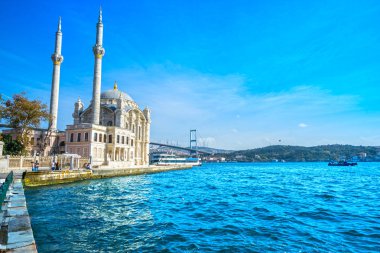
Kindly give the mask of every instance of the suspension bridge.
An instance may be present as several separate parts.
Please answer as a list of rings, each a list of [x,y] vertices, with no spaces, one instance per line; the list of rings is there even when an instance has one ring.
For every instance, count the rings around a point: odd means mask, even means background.
[[[162,147],[166,147],[175,149],[189,151],[191,155],[192,154],[196,154],[211,155],[212,153],[206,151],[198,150],[197,145],[197,141],[196,130],[194,129],[195,130],[190,130],[190,143],[189,147],[183,147],[176,145],[166,144],[154,142],[150,142],[150,145]]]

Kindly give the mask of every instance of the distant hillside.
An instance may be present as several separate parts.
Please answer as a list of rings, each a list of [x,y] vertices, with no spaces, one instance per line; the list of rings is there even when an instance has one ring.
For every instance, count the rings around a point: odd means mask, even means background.
[[[235,151],[230,150],[218,149],[206,147],[202,147],[198,146],[197,149],[198,150],[206,152],[213,154],[217,154],[215,153],[221,154],[230,153]]]
[[[162,146],[162,147],[155,146],[150,148],[150,153],[163,152],[171,153],[179,155],[188,155],[189,153],[189,151],[167,147]],[[210,153],[211,154],[222,154],[234,152],[231,150],[218,149],[206,147],[199,147],[198,145],[197,150]],[[188,148],[190,147],[185,147]]]
[[[343,159],[349,159],[353,158],[359,161],[380,161],[380,147],[361,146],[341,145],[327,145],[311,147],[293,146],[288,146],[277,145],[248,150],[237,151],[222,155],[228,160],[233,161],[260,161],[264,162],[276,160],[283,160],[289,162],[300,162],[307,161],[311,162],[316,161],[327,161]]]

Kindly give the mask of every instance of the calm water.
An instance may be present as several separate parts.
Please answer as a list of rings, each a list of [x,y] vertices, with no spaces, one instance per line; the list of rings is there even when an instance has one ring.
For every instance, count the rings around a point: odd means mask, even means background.
[[[358,167],[350,168],[338,167],[332,168],[323,163],[285,163],[283,164],[207,164],[199,168],[157,174],[99,180],[27,190],[26,195],[34,233],[39,252],[214,252],[380,252],[380,163],[361,163]]]

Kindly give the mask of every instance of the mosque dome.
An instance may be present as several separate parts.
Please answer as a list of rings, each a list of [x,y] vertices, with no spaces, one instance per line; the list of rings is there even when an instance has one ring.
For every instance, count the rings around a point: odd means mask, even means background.
[[[133,99],[126,93],[119,90],[118,89],[116,81],[114,84],[114,88],[103,92],[101,94],[101,99],[119,99],[121,98],[127,100],[133,101]]]

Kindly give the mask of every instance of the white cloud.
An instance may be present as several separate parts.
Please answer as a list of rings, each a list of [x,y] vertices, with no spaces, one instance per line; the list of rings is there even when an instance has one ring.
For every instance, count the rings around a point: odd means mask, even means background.
[[[300,123],[297,125],[301,128],[305,128],[309,126],[308,125],[304,123]]]
[[[333,139],[335,131],[331,130],[335,124],[339,123],[336,119],[341,118],[358,109],[358,97],[345,94],[333,94],[331,91],[310,85],[297,86],[290,89],[276,92],[256,94],[243,75],[227,75],[223,76],[197,72],[174,65],[156,65],[149,68],[130,69],[104,73],[103,90],[112,89],[113,81],[117,79],[119,89],[128,93],[141,107],[148,106],[152,109],[152,140],[169,140],[178,141],[187,144],[189,129],[197,129],[200,136],[213,136],[212,139],[199,139],[211,146],[230,149],[249,148],[257,146],[263,146],[267,143],[277,143],[280,138],[288,145],[312,145],[323,138]],[[309,133],[303,132],[292,133],[295,124],[302,128],[308,127],[306,123],[298,123],[301,119],[317,121],[320,128]],[[319,123],[329,122],[329,126]],[[304,136],[300,134],[309,134],[312,136]],[[331,136],[325,136],[327,132]]]
[[[197,142],[198,146],[211,147],[215,144],[215,140],[216,141],[214,137],[207,137],[201,138],[203,137],[199,138],[198,138]]]

